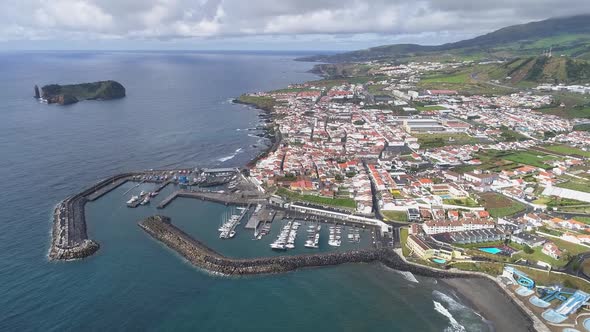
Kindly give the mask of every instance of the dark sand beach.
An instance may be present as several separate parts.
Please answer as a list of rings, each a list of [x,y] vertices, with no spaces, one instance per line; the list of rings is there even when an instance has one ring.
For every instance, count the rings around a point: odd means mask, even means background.
[[[533,324],[529,317],[515,304],[503,290],[491,280],[480,278],[452,278],[450,279],[441,279],[440,281],[453,289],[459,298],[475,310],[487,320],[492,322],[495,331],[504,332],[534,331]]]

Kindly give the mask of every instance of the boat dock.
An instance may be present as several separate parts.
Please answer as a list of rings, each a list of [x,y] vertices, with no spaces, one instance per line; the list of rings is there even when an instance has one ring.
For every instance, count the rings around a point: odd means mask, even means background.
[[[225,204],[228,204],[244,206],[248,206],[254,202],[250,199],[244,198],[226,193],[212,192],[189,191],[187,190],[179,190],[174,192],[163,200],[157,207],[159,209],[163,209],[175,199],[178,197],[194,198],[209,201]]]
[[[256,230],[259,227],[260,223],[264,223],[271,222],[274,220],[276,213],[277,212],[271,209],[267,209],[265,206],[259,205],[255,211],[249,219],[245,227],[247,229],[252,229]]]

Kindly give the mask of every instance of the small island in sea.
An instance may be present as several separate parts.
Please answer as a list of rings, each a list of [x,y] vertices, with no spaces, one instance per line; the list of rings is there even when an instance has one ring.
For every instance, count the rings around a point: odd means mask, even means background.
[[[121,98],[125,97],[126,93],[125,87],[118,82],[111,80],[88,83],[72,84],[67,85],[51,84],[43,86],[40,91],[37,85],[35,85],[35,98],[47,103],[65,105],[73,104],[83,100],[108,100]]]

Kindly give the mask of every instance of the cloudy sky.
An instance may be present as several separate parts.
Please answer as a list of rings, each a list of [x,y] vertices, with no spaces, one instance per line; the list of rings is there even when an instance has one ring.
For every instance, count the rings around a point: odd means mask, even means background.
[[[348,0],[0,0],[0,49],[187,49],[206,50],[221,49],[230,50],[253,49],[276,50],[340,50],[355,49],[384,44],[406,42],[428,44],[436,44],[468,38],[506,26],[551,17],[590,13],[590,0],[496,0],[492,1],[474,0]]]

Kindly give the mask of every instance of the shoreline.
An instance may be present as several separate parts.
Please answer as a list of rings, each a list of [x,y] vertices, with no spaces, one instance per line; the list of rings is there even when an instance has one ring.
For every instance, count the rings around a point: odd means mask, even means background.
[[[510,295],[495,282],[486,278],[451,278],[447,279],[441,279],[440,282],[450,289],[453,294],[458,297],[463,304],[474,311],[493,326],[493,331],[539,331],[535,328],[533,320],[518,304],[514,302]]]

